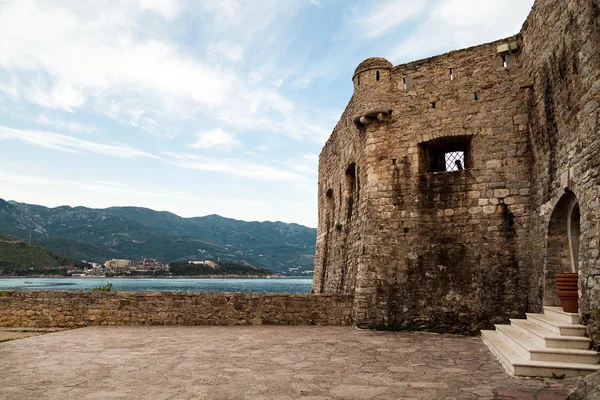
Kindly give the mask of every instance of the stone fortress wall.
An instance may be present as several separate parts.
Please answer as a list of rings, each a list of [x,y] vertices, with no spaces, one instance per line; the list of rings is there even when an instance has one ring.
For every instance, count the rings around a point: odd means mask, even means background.
[[[600,5],[597,0],[560,1],[538,0],[533,11],[525,23],[522,31],[524,68],[528,71],[529,93],[528,108],[530,117],[529,128],[529,141],[532,157],[532,227],[531,231],[532,283],[530,297],[538,308],[550,302],[553,291],[552,275],[558,265],[568,265],[571,257],[579,270],[580,312],[586,319],[600,309],[600,125],[598,113],[600,97]],[[578,235],[573,235],[577,241],[570,250],[566,238],[568,229],[577,224]]]
[[[579,268],[582,315],[598,309],[598,239],[600,231],[598,126],[599,54],[598,2],[590,0],[551,1],[538,0],[518,36],[394,67],[386,59],[372,58],[360,63],[353,77],[354,94],[319,158],[319,221],[313,293],[353,294],[352,321],[359,326],[391,325],[449,331],[475,331],[557,302],[552,279],[554,271]],[[443,157],[452,152],[463,152],[462,170],[446,172]]]
[[[51,291],[0,291],[0,327],[78,327],[100,325],[349,325],[351,301],[350,296],[340,295],[325,295],[321,296],[282,294],[248,293],[186,293],[164,292],[147,293],[113,292]]]

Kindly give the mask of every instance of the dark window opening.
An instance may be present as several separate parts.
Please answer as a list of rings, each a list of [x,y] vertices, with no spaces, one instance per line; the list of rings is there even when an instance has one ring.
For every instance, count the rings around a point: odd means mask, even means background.
[[[376,80],[379,81],[380,79],[380,72],[378,71],[376,71]]]
[[[431,103],[430,101],[430,108],[431,108],[435,109],[436,107],[436,103],[437,103],[436,101],[432,101]]]
[[[474,94],[474,100],[478,101],[476,100],[478,100],[478,95],[476,91]]]
[[[356,188],[356,165],[355,163],[351,163],[347,169],[345,173],[346,177],[346,185],[347,195],[351,195],[355,192]]]
[[[406,79],[407,78],[403,77],[403,90],[406,90],[407,88],[407,84]]]
[[[357,75],[357,86],[360,86],[360,75],[361,74]]]
[[[355,193],[357,188],[356,165],[355,163],[351,163],[347,169],[345,173],[346,179],[346,184],[347,206],[347,218],[349,221],[352,217],[354,202]]]
[[[450,79],[451,81],[454,80],[453,69],[451,68],[449,69],[450,75]]]
[[[506,70],[507,66],[507,58],[505,54],[503,56],[502,54],[503,66]]]
[[[471,168],[471,136],[455,136],[436,139],[419,144],[419,173],[442,172],[452,172],[461,170]]]
[[[334,219],[333,211],[334,213],[334,206],[333,191],[330,187],[330,189],[328,189],[325,196],[326,198],[325,203],[326,201],[326,223],[328,228],[332,228]]]

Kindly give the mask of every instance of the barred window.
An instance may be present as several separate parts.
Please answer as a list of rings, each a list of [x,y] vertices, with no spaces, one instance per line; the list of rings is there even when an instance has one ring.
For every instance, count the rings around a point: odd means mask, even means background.
[[[471,158],[470,149],[471,136],[451,136],[436,139],[419,144],[419,169],[420,173],[442,172],[452,172],[470,168],[470,162]]]

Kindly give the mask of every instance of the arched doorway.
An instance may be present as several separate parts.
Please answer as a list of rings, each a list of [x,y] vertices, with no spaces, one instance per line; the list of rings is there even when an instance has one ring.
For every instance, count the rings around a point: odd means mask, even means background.
[[[556,294],[555,289],[554,274],[557,272],[578,272],[579,262],[580,226],[580,212],[577,198],[572,191],[567,191],[560,199],[554,209],[551,216],[547,234],[546,247],[546,253],[544,273],[544,305],[555,306],[559,306],[560,302]]]

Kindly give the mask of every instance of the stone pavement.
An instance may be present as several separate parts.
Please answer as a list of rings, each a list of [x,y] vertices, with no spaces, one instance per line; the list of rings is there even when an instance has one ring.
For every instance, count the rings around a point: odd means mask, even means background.
[[[490,399],[565,400],[568,389],[576,385],[578,380],[518,379],[509,377],[479,338],[431,334],[363,331],[347,327],[284,326],[175,327],[163,326],[139,327],[91,327],[0,343],[0,399],[297,399],[314,400],[337,399],[438,399],[447,400]]]

